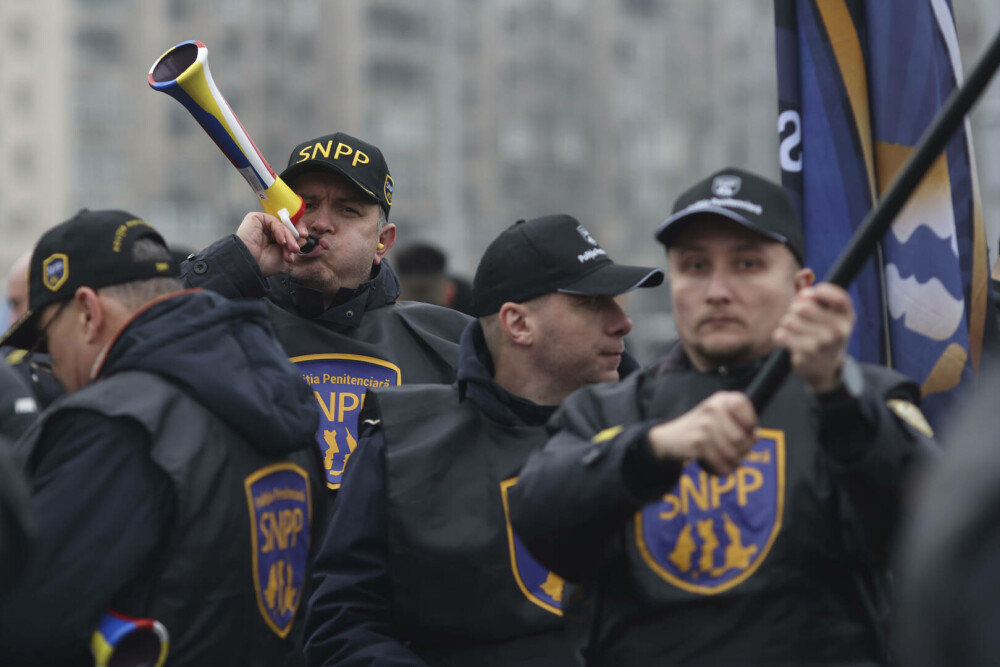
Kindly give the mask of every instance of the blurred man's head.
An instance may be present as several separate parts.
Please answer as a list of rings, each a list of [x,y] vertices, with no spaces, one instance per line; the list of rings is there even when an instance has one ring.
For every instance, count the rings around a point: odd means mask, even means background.
[[[21,317],[28,308],[28,282],[27,275],[32,252],[30,249],[20,255],[10,270],[7,277],[6,296],[9,312],[8,327]]]
[[[660,269],[615,264],[592,236],[575,218],[567,215],[553,215],[520,222],[504,231],[485,251],[474,278],[474,302],[495,367],[495,378],[509,390],[540,404],[555,405],[584,384],[618,379],[618,368],[624,348],[623,338],[631,330],[631,322],[616,298],[636,288],[657,286],[664,278]]]
[[[798,290],[813,283],[812,271],[802,268],[804,245],[800,222],[780,186],[752,174],[731,168],[715,173],[683,194],[674,205],[674,214],[663,223],[655,236],[667,249],[674,319],[682,345],[695,367],[701,370],[752,361],[774,348],[771,335]]]
[[[86,209],[45,233],[36,245],[30,261],[28,310],[0,339],[0,343],[34,351],[49,351],[53,375],[70,392],[89,384],[95,364],[119,331],[135,312],[157,297],[181,289],[177,266],[159,233],[146,222],[127,212],[114,210],[90,211]]]
[[[289,272],[308,286],[332,297],[341,288],[354,289],[370,278],[373,267],[380,263],[395,241],[395,225],[387,223],[392,203],[393,182],[382,153],[377,147],[343,133],[335,133],[304,142],[295,148],[281,177],[304,201],[306,209],[300,222],[319,243],[313,251],[299,257]]]
[[[416,301],[449,307],[454,296],[455,286],[446,274],[447,260],[445,255],[438,247],[425,243],[416,243],[394,253],[393,266],[400,281],[401,289],[399,299],[403,301]]]

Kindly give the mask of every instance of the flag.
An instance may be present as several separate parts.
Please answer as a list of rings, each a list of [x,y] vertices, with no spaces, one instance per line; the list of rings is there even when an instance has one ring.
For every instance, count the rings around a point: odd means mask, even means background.
[[[911,153],[951,93],[963,80],[951,0],[775,0],[779,110],[779,151],[783,183],[802,217],[805,232],[807,264],[822,277]],[[875,255],[867,263],[850,289],[859,319],[848,350],[860,360],[893,367],[921,385],[924,409],[933,425],[941,426],[953,404],[978,373],[990,299],[987,251],[970,128],[967,118],[894,222]]]

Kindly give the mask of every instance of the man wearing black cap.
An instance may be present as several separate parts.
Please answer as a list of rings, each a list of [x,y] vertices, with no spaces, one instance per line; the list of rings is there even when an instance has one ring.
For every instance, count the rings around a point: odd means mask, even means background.
[[[263,305],[231,300],[200,290],[181,291],[176,264],[160,236],[148,223],[125,211],[84,211],[44,233],[31,255],[28,310],[0,340],[24,349],[49,351],[53,375],[67,390],[15,444],[30,480],[38,543],[28,570],[0,601],[0,654],[4,665],[92,664],[90,638],[105,610],[159,620],[170,634],[170,658],[175,665],[278,664],[293,650],[293,624],[302,601],[313,526],[322,524],[326,495],[312,440],[319,417],[308,388],[275,339]]]
[[[541,563],[580,587],[566,610],[580,622],[579,649],[591,665],[881,665],[889,661],[886,627],[886,564],[905,474],[918,448],[933,447],[928,426],[916,406],[919,396],[916,385],[890,370],[856,364],[845,353],[855,314],[846,291],[828,284],[812,286],[813,274],[801,266],[805,243],[793,209],[779,186],[738,169],[725,169],[683,193],[656,236],[667,248],[672,301],[680,342],[663,360],[617,384],[585,388],[565,401],[551,423],[555,436],[530,458],[510,496],[511,524]],[[793,372],[759,416],[743,391],[765,355],[778,345],[789,350]]]
[[[505,500],[527,455],[546,441],[545,422],[566,395],[586,384],[618,380],[624,340],[632,325],[615,297],[638,287],[652,287],[663,282],[660,269],[615,265],[586,229],[570,215],[553,215],[515,224],[500,235],[483,254],[474,281],[475,320],[463,331],[457,384],[369,390],[362,416],[363,438],[348,467],[345,482],[316,565],[318,585],[307,612],[307,655],[311,664],[575,665],[562,631],[561,580],[533,560],[508,525]]]
[[[39,410],[43,409],[63,393],[63,389],[46,373],[30,367],[24,362],[26,351],[3,345],[0,350],[7,363],[24,382],[32,392]],[[31,248],[20,255],[8,273],[6,293],[10,318],[5,326],[10,326],[24,313],[28,306],[28,289],[27,276],[31,254]],[[47,362],[47,356],[36,352],[35,359]]]
[[[339,488],[345,463],[357,444],[357,417],[366,387],[393,386],[405,383],[449,383],[454,380],[459,336],[469,318],[454,311],[425,304],[396,304],[400,283],[384,260],[396,238],[396,226],[387,222],[393,200],[393,180],[379,148],[340,132],[307,141],[294,148],[282,177],[305,201],[306,211],[297,226],[303,240],[297,242],[277,218],[260,213],[247,214],[235,236],[218,241],[185,265],[186,284],[209,288],[231,297],[267,297],[267,306],[284,350],[313,388],[321,409],[321,429],[316,433],[331,489]],[[318,240],[315,248],[303,254],[298,253],[307,235]]]

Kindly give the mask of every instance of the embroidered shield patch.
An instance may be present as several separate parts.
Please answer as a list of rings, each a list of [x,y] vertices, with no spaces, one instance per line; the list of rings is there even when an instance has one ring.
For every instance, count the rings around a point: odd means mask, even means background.
[[[716,594],[734,587],[752,575],[764,560],[781,528],[785,489],[785,452],[784,431],[758,428],[756,443],[739,468],[731,475],[720,477],[709,474],[696,462],[688,462],[676,487],[658,501],[647,505],[635,516],[635,534],[639,552],[649,567],[665,580],[681,589],[700,594]]]
[[[59,290],[69,277],[69,264],[68,255],[61,253],[56,253],[43,260],[42,266],[42,281],[46,288],[54,292]]]
[[[391,206],[393,193],[394,183],[390,175],[387,174],[384,184],[384,196],[387,203]]]
[[[243,480],[250,513],[254,583],[259,609],[268,627],[280,637],[285,638],[291,629],[295,614],[301,600],[309,549],[311,518],[311,497],[307,472],[297,465],[292,463],[279,463],[258,470]]]
[[[556,574],[545,568],[532,556],[518,536],[514,532],[511,524],[508,499],[508,489],[517,483],[518,478],[514,477],[501,482],[501,492],[504,508],[510,557],[513,575],[520,590],[530,601],[553,614],[562,615],[562,595],[564,580]]]
[[[297,366],[303,377],[311,386],[321,409],[321,422],[317,437],[327,476],[327,485],[332,489],[339,489],[343,472],[350,455],[356,448],[358,435],[358,419],[365,392],[369,388],[391,387],[401,385],[401,370],[396,366],[386,361],[366,356],[342,354],[319,354],[290,358]]]

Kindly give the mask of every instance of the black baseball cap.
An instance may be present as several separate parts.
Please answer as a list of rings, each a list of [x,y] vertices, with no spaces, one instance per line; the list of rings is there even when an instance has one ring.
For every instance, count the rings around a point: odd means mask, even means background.
[[[668,247],[675,236],[693,218],[709,214],[723,217],[787,246],[801,264],[805,264],[805,246],[801,224],[791,202],[781,186],[754,174],[731,167],[719,171],[701,181],[681,195],[674,204],[672,215],[661,224],[656,233],[656,239]]]
[[[286,182],[305,173],[320,171],[329,171],[346,177],[373,201],[380,205],[387,219],[390,212],[394,184],[382,152],[375,146],[344,133],[338,132],[306,141],[295,147],[290,155],[287,167],[279,176]]]
[[[586,228],[575,217],[560,214],[519,221],[504,231],[488,246],[481,259],[473,281],[474,314],[480,317],[496,313],[505,302],[523,302],[554,292],[594,296],[604,295],[613,296],[625,293],[639,287],[653,287],[663,283],[664,275],[662,269],[615,264]]]
[[[95,289],[138,280],[160,277],[178,277],[179,269],[176,260],[133,260],[132,247],[137,239],[150,238],[166,247],[163,237],[148,223],[132,214],[121,210],[92,210],[82,209],[70,219],[48,230],[37,243],[30,260],[28,276],[28,310],[0,338],[0,344],[25,349],[31,348],[38,340],[37,322],[42,310],[50,304],[72,299],[78,287],[87,286]]]

